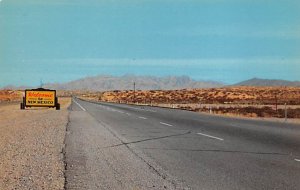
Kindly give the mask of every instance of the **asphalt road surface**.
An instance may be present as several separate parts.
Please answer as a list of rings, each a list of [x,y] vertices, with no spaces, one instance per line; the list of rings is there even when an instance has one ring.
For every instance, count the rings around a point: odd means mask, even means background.
[[[142,106],[137,106],[107,103],[96,103],[88,102],[75,98],[72,103],[70,119],[66,141],[67,183],[67,189],[181,189],[228,189],[232,190],[237,189],[276,189],[280,190],[289,189],[300,190],[300,125],[292,124],[228,118],[179,110]]]

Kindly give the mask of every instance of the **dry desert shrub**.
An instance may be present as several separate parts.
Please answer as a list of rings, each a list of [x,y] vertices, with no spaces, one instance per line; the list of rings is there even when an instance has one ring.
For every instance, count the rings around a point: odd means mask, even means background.
[[[0,102],[4,102],[19,101],[22,99],[22,91],[10,90],[0,90]]]
[[[300,105],[300,88],[292,87],[228,87],[226,88],[198,89],[167,90],[166,91],[160,90],[138,91],[135,92],[136,101],[140,101],[145,102],[150,101],[157,103],[214,103],[221,104],[225,103],[246,104],[273,105],[277,101],[278,104],[282,104],[286,103],[290,105]],[[103,93],[99,99],[105,101],[118,101],[116,100],[125,101],[133,101],[133,90],[127,90],[125,91],[115,91],[107,92]]]
[[[285,110],[283,109],[278,109],[277,111],[271,107],[267,106],[261,108],[249,106],[250,107],[241,107],[237,108],[231,107],[223,107],[213,108],[213,112],[218,114],[235,115],[239,115],[249,117],[271,117],[284,118],[285,116]],[[288,118],[300,118],[300,108],[295,108],[297,109],[287,109],[287,114]],[[184,106],[180,108],[182,109],[191,111],[202,112],[209,112],[211,108],[207,107],[199,108],[194,108],[194,109],[189,106]]]

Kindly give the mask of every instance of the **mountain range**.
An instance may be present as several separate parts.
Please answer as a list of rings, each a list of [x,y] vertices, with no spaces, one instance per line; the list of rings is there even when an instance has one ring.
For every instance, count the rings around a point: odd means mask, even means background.
[[[55,89],[60,90],[79,90],[100,91],[123,90],[130,90],[134,88],[134,82],[136,90],[172,90],[176,89],[209,88],[215,88],[228,86],[222,83],[213,81],[197,81],[192,79],[187,76],[174,76],[162,77],[146,76],[126,75],[118,77],[114,76],[104,75],[98,75],[100,76],[88,77],[84,78],[65,83],[51,83],[43,85],[43,88]],[[254,78],[248,80],[237,83],[229,86],[281,86],[296,87],[300,87],[300,81],[275,80]],[[19,87],[11,86],[7,86],[1,89],[19,89],[34,88],[25,86]]]
[[[220,87],[225,85],[219,82],[209,81],[196,81],[192,79],[187,76],[174,76],[162,77],[146,76],[126,75],[119,77],[112,76],[108,76],[100,75],[102,76],[89,77],[61,84],[47,84],[42,87],[47,88],[62,90],[87,90],[98,91],[121,90],[129,90],[134,88],[134,83],[137,90],[157,90],[166,89],[171,90],[175,89],[192,88],[203,88]]]

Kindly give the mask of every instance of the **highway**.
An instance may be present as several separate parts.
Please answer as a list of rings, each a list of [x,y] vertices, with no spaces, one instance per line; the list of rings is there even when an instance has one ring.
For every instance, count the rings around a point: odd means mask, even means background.
[[[72,102],[68,132],[66,139],[67,189],[85,188],[92,189],[201,189],[228,189],[232,190],[239,189],[289,189],[300,190],[300,125],[274,122],[229,118],[174,109],[107,103],[93,103],[74,98]],[[143,186],[146,182],[148,186]]]

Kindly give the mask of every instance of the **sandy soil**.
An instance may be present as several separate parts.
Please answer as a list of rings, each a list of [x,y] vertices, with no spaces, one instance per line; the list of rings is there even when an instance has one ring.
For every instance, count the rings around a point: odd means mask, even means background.
[[[58,189],[56,190],[64,189],[64,168],[63,153],[65,132],[68,121],[68,112],[67,108],[70,103],[70,98],[62,98],[58,100],[61,104],[61,110],[58,111],[52,108],[35,108],[24,110],[19,110],[19,104],[1,104],[0,107],[0,190],[13,189]]]

